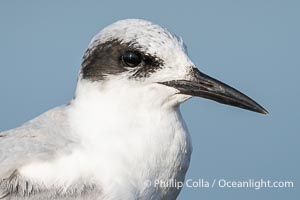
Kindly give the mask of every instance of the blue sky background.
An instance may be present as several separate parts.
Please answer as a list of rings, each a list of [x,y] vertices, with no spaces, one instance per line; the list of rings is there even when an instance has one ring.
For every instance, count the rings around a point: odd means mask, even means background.
[[[127,18],[144,18],[162,25],[183,38],[188,47],[189,55],[202,71],[239,89],[256,100],[269,110],[270,114],[266,116],[227,106],[203,99],[194,98],[181,106],[183,115],[191,133],[194,148],[191,165],[187,177],[195,180],[204,179],[209,181],[222,178],[229,180],[263,179],[268,180],[294,180],[294,188],[269,188],[258,190],[246,188],[242,189],[216,188],[184,188],[178,199],[274,199],[298,199],[300,195],[300,151],[300,91],[299,87],[300,57],[300,5],[299,1],[257,1],[240,1],[236,0],[218,1],[213,0],[201,1],[129,1],[107,1],[73,1],[69,0],[59,1],[28,1],[4,0],[0,2],[0,122],[0,131],[15,127],[49,109],[67,102],[72,98],[83,53],[93,35],[105,26],[117,20]]]

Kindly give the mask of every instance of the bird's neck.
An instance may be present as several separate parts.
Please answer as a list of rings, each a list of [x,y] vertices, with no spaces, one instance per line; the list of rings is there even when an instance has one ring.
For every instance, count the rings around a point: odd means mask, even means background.
[[[103,181],[103,177],[107,177],[107,183],[112,184],[116,176],[117,178],[125,183],[128,180],[138,183],[138,187],[143,191],[143,181],[156,178],[166,180],[173,178],[177,180],[183,180],[186,171],[189,164],[191,149],[190,138],[180,114],[178,106],[170,106],[157,96],[155,97],[157,89],[153,89],[149,88],[140,92],[139,88],[120,84],[113,87],[107,87],[99,88],[92,85],[84,86],[80,85],[77,89],[76,97],[69,107],[69,118],[72,129],[79,138],[80,144],[80,152],[85,154],[82,157],[90,159],[86,162],[89,166],[96,170],[95,177]],[[123,188],[118,186],[112,189],[118,188]]]
[[[76,126],[75,130],[77,130],[87,138],[86,134],[99,136],[99,132],[110,134],[110,135],[121,134],[125,132],[134,134],[138,129],[146,130],[154,126],[163,126],[173,120],[178,121],[180,117],[178,106],[173,106],[170,104],[165,103],[166,99],[161,98],[165,95],[158,94],[156,88],[144,87],[142,91],[138,86],[119,83],[116,83],[104,85],[99,85],[87,82],[88,83],[80,83],[77,88],[76,97],[72,102],[70,112],[72,126]]]

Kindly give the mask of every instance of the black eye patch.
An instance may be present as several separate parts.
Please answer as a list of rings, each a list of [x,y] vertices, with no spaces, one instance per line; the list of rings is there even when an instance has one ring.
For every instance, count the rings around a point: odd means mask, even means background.
[[[163,66],[163,61],[159,57],[150,55],[142,51],[143,48],[138,47],[134,46],[130,43],[125,43],[119,40],[115,39],[94,46],[86,51],[83,60],[82,64],[81,73],[83,79],[87,79],[92,81],[96,81],[105,80],[108,75],[116,75],[125,72],[133,73],[128,77],[133,78],[139,78],[148,77]]]
[[[143,63],[144,63],[142,67],[135,72],[132,76],[134,78],[144,78],[148,77],[155,72],[160,69],[161,69],[164,64],[163,60],[155,56],[148,55],[144,55],[143,58]]]

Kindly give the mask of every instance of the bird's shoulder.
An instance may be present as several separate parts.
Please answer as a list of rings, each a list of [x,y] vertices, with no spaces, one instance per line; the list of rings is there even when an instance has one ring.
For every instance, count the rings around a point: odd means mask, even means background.
[[[10,191],[4,191],[7,189],[14,189],[13,185],[9,185],[9,180],[14,180],[13,178],[17,173],[19,168],[32,162],[42,160],[49,160],[54,159],[57,154],[61,154],[63,153],[68,154],[71,148],[69,147],[75,143],[69,135],[69,129],[67,112],[68,106],[60,106],[46,112],[34,119],[27,122],[20,127],[2,132],[0,132],[0,199],[2,194],[6,194]]]

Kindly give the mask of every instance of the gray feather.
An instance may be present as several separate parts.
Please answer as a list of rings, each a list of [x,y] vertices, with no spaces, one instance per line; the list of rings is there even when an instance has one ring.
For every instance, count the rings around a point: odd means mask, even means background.
[[[55,188],[47,189],[40,185],[35,185],[19,176],[18,171],[19,168],[32,162],[38,161],[55,159],[56,155],[67,154],[71,154],[72,146],[76,146],[76,140],[70,135],[65,135],[68,133],[70,134],[66,111],[67,106],[62,106],[51,110],[30,121],[18,128],[6,131],[0,133],[0,199],[10,200],[27,199],[30,197],[30,200],[37,199],[70,199],[72,195],[64,196],[66,192],[60,195],[59,188]],[[78,186],[72,186],[67,193],[71,193],[75,195],[81,195],[95,187],[88,185],[82,185]],[[52,198],[46,198],[47,196]]]

